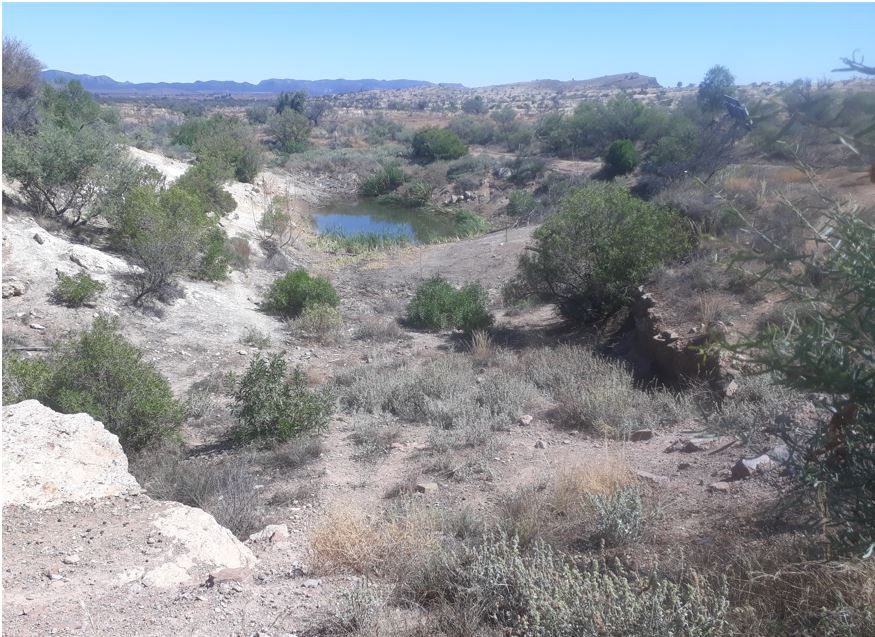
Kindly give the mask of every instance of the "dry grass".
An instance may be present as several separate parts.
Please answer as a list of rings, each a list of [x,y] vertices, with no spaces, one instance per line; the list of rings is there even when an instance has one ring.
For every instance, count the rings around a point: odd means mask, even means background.
[[[393,342],[409,337],[402,329],[396,320],[390,318],[366,317],[362,321],[355,333],[355,338],[359,340],[363,340],[375,342]]]
[[[354,509],[339,507],[329,512],[319,525],[312,531],[309,538],[314,567],[321,573],[353,572],[359,574],[397,577],[420,562],[440,546],[442,522],[439,512],[429,510],[410,499],[401,499],[396,506],[381,516],[370,516]]]
[[[473,359],[478,362],[485,362],[491,360],[497,350],[489,334],[483,330],[474,330],[471,335],[468,350]]]

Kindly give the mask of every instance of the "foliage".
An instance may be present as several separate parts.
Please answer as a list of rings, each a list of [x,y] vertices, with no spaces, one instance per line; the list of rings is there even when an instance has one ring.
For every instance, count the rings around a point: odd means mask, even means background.
[[[639,488],[634,486],[627,486],[612,493],[590,495],[587,502],[595,514],[597,522],[597,528],[593,539],[597,541],[603,541],[605,545],[615,547],[624,546],[638,539],[641,534],[643,525],[643,512],[641,496]]]
[[[2,60],[3,130],[6,134],[21,130],[28,130],[36,121],[36,102],[42,82],[40,76],[40,71],[43,66],[33,55],[25,43],[5,35],[3,39]]]
[[[202,199],[202,206],[206,211],[213,212],[221,216],[236,209],[237,204],[232,195],[222,188],[222,184],[232,177],[230,170],[216,159],[210,158],[198,162],[184,173],[174,184],[175,188],[184,190]]]
[[[489,224],[484,218],[473,212],[466,210],[459,210],[454,215],[453,219],[455,232],[457,237],[468,238],[482,234],[489,230]]]
[[[235,252],[224,230],[219,227],[214,227],[205,232],[202,244],[200,260],[194,273],[195,277],[204,281],[218,281],[226,279],[235,261]]]
[[[697,101],[703,110],[709,112],[724,110],[724,96],[734,96],[736,91],[734,75],[725,67],[718,64],[709,69],[699,86],[697,96]]]
[[[261,150],[253,132],[244,122],[236,118],[216,114],[209,118],[197,117],[188,119],[173,132],[172,138],[174,142],[190,148],[195,154],[198,161],[212,160],[228,168],[237,180],[251,184],[261,167],[262,161]]]
[[[404,184],[392,192],[381,195],[376,199],[380,202],[407,208],[419,208],[426,205],[430,200],[434,188],[426,181],[418,181],[409,182]]]
[[[275,104],[275,110],[277,114],[281,114],[286,111],[289,110],[302,114],[305,112],[308,99],[306,91],[296,91],[294,92],[282,92],[277,100]]]
[[[872,530],[875,526],[875,313],[875,228],[864,212],[845,203],[831,199],[818,186],[817,191],[828,207],[815,215],[785,198],[785,203],[804,231],[805,243],[813,248],[801,251],[784,236],[768,236],[757,230],[768,245],[770,266],[760,277],[783,292],[788,308],[802,308],[787,325],[768,324],[757,338],[741,347],[763,369],[775,373],[784,384],[804,392],[814,392],[825,395],[835,415],[829,425],[801,432],[786,431],[788,444],[801,447],[799,455],[805,459],[803,481],[818,494],[818,501],[830,518],[858,540],[875,541]],[[809,169],[805,169],[810,178],[815,178]]]
[[[323,303],[314,303],[304,307],[299,316],[291,321],[291,327],[305,335],[325,339],[335,336],[339,333],[343,325],[341,314],[337,308]]]
[[[489,119],[464,115],[455,118],[449,122],[448,129],[457,135],[464,142],[470,144],[485,145],[491,143],[494,139],[496,135],[496,127]]]
[[[608,148],[604,158],[606,172],[611,176],[624,175],[633,172],[638,165],[640,160],[637,149],[631,141],[623,139],[614,141]]]
[[[520,257],[519,275],[523,283],[544,300],[557,303],[562,314],[571,321],[590,322],[606,318],[622,308],[654,269],[666,261],[682,256],[689,250],[690,238],[677,213],[632,196],[626,188],[615,184],[601,183],[573,190],[562,201],[560,211],[534,233],[535,246]]]
[[[288,273],[274,281],[266,296],[264,303],[264,308],[288,317],[297,317],[306,307],[317,304],[321,304],[336,308],[340,301],[337,293],[327,278],[309,275],[305,270],[299,269]]]
[[[273,137],[277,149],[285,153],[295,153],[305,150],[311,130],[311,124],[307,116],[292,108],[287,108],[277,113],[269,119],[268,131]]]
[[[461,107],[463,111],[468,114],[482,114],[486,112],[487,108],[484,98],[480,94],[473,97],[464,99],[462,102]]]
[[[406,234],[392,233],[381,233],[371,232],[348,235],[338,231],[321,233],[318,239],[321,246],[328,251],[346,253],[352,255],[358,255],[373,252],[379,252],[400,247],[405,247],[411,245],[411,240]]]
[[[52,292],[53,299],[69,307],[78,307],[88,304],[93,304],[97,298],[106,288],[105,284],[95,280],[87,273],[81,272],[73,276],[59,273],[58,282]]]
[[[427,163],[437,160],[454,160],[467,154],[468,149],[455,133],[450,130],[442,128],[424,128],[415,133],[412,140],[413,158]]]
[[[359,187],[359,194],[366,197],[375,197],[392,192],[407,181],[408,177],[396,160],[383,165],[380,171],[372,175],[363,181]]]
[[[108,126],[100,120],[100,107],[77,82],[71,82],[62,89],[44,86],[38,106],[39,118],[32,130],[21,130],[3,137],[3,170],[8,176],[21,182],[22,191],[29,204],[37,214],[51,214],[62,219],[69,212],[74,224],[87,221],[83,213],[105,186],[104,181],[123,160],[122,150]]]
[[[258,353],[250,363],[245,373],[235,384],[232,411],[239,423],[234,435],[241,440],[266,439],[277,442],[287,440],[302,433],[318,431],[325,427],[333,411],[334,399],[331,393],[325,390],[311,390],[307,388],[306,374],[297,367],[289,377],[287,373],[287,364],[280,354],[272,354],[265,358]]]
[[[537,203],[532,193],[526,190],[513,190],[508,197],[507,214],[513,216],[522,216],[530,214],[537,208]]]
[[[117,435],[126,451],[135,451],[173,435],[184,416],[182,407],[174,398],[167,380],[143,359],[143,352],[121,336],[119,320],[98,316],[89,329],[62,342],[56,351],[46,361],[12,361],[4,370],[4,399],[7,399],[7,383],[19,384],[16,397],[20,400],[32,398],[57,411],[68,414],[85,412],[103,423],[109,431]]]
[[[513,636],[542,637],[562,637],[574,635],[645,635],[657,637],[701,637],[719,635],[726,629],[729,606],[726,589],[713,590],[692,572],[685,583],[678,583],[654,573],[650,576],[641,576],[624,568],[618,563],[609,565],[597,560],[581,568],[574,567],[560,554],[539,541],[526,553],[515,538],[494,534],[485,537],[479,545],[465,548],[447,581],[453,582],[456,595],[476,595],[485,607],[483,616]]]
[[[506,179],[515,185],[521,186],[532,182],[539,178],[544,172],[546,168],[546,162],[542,159],[534,157],[527,157],[519,156],[506,163],[505,167],[510,169],[510,174]]]
[[[441,330],[449,328],[458,328],[467,332],[486,328],[492,325],[494,318],[487,310],[487,295],[478,283],[470,283],[458,290],[445,279],[439,276],[435,276],[419,285],[407,308],[407,319],[411,325],[434,330]]]
[[[268,121],[272,110],[268,104],[261,103],[257,103],[246,109],[246,117],[250,124],[266,124]]]
[[[16,354],[4,352],[2,359],[2,389],[3,403],[7,405],[30,399],[42,399],[46,394],[47,389],[52,377],[52,368],[47,360],[36,358],[29,359],[20,357]]]

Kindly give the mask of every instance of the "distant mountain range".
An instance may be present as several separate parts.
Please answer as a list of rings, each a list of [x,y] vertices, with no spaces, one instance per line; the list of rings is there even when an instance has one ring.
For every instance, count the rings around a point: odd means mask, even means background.
[[[197,81],[188,83],[180,82],[169,83],[165,82],[145,83],[119,82],[107,76],[96,76],[72,73],[56,70],[46,70],[41,73],[43,80],[50,83],[78,80],[87,91],[98,94],[146,94],[159,95],[200,93],[207,94],[274,94],[282,92],[303,90],[312,96],[318,96],[366,91],[380,89],[399,89],[435,85],[430,82],[400,79],[396,80],[382,80],[370,79],[348,80],[343,79],[325,80],[266,79],[256,84],[246,82],[224,81]]]

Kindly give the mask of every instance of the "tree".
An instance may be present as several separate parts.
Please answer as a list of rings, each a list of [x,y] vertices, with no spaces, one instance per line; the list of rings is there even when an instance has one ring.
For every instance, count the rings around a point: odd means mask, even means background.
[[[612,143],[607,150],[604,161],[607,174],[611,177],[619,175],[624,175],[633,172],[638,165],[640,158],[637,150],[632,142],[628,140],[622,139]]]
[[[463,111],[468,114],[481,114],[486,113],[487,107],[483,97],[479,95],[469,98],[462,101],[462,105],[461,107]]]
[[[41,85],[40,72],[43,67],[42,63],[33,56],[26,44],[12,37],[3,36],[2,63],[3,132],[12,132],[32,126],[36,117],[36,101]]]
[[[331,112],[331,105],[323,99],[324,100],[310,101],[307,110],[307,116],[314,126],[318,126],[321,119],[326,115]]]
[[[699,86],[697,98],[700,107],[707,112],[714,112],[724,110],[724,96],[732,96],[736,94],[735,79],[731,72],[725,66],[715,65],[708,71]]]
[[[284,110],[290,109],[302,114],[304,113],[307,105],[308,97],[306,91],[298,91],[294,92],[282,92],[279,97],[275,105],[276,114],[281,114]]]
[[[562,315],[571,321],[585,323],[600,321],[614,314],[625,306],[655,268],[667,261],[684,255],[690,247],[689,234],[678,213],[632,196],[627,188],[613,183],[594,183],[586,187],[572,190],[561,202],[560,211],[534,232],[535,243],[521,256],[516,286],[532,292],[543,300],[556,303]]]
[[[290,108],[277,113],[269,120],[268,129],[274,138],[277,149],[286,153],[293,153],[302,151],[306,146],[311,130],[310,120],[303,114]]]

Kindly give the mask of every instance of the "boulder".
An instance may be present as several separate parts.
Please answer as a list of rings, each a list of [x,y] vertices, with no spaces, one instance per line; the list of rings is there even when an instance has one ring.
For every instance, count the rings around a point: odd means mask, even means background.
[[[738,460],[731,470],[732,478],[736,480],[750,477],[756,473],[760,473],[766,471],[773,465],[773,461],[768,454],[764,454],[754,458],[747,459],[743,458]]]
[[[135,478],[128,471],[128,462],[116,435],[107,432],[103,425],[86,414],[64,415],[45,407],[34,399],[3,407],[4,438],[2,451],[3,469],[4,505],[22,505],[37,509],[49,508],[63,503],[139,493],[141,489]]]
[[[21,296],[26,292],[27,288],[25,284],[16,278],[8,278],[2,282],[2,297],[4,299],[17,296]]]
[[[631,432],[630,437],[631,442],[637,442],[649,440],[654,436],[654,432],[650,429],[639,429]]]

